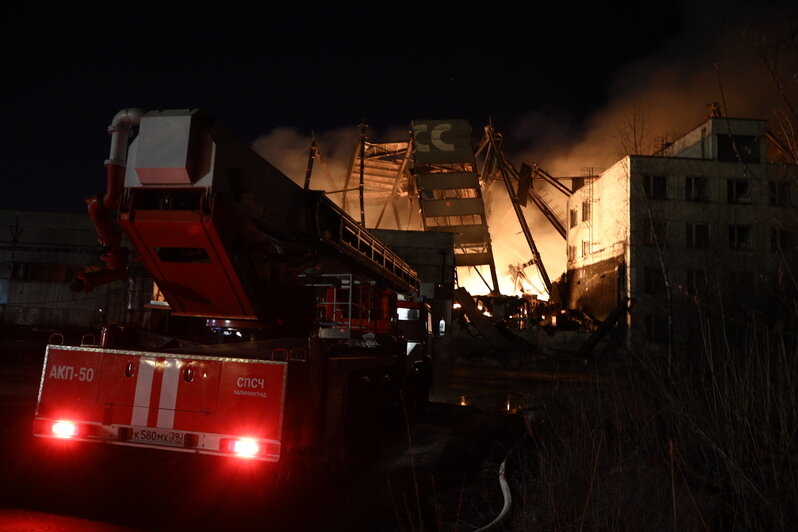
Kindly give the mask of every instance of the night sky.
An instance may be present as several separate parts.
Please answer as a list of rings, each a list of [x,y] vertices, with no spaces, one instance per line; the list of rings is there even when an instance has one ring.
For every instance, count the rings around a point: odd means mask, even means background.
[[[306,133],[354,125],[363,117],[375,133],[420,118],[466,118],[481,126],[491,117],[498,128],[512,131],[524,114],[544,110],[578,124],[604,105],[620,71],[642,59],[662,56],[689,57],[690,51],[710,46],[712,36],[751,8],[736,4],[692,6],[688,1],[605,3],[582,8],[570,1],[519,8],[511,4],[482,2],[478,11],[467,10],[464,3],[433,7],[400,3],[351,6],[264,8],[257,4],[185,8],[153,7],[123,3],[123,8],[74,6],[52,8],[40,3],[5,8],[2,25],[4,89],[0,170],[3,184],[0,208],[79,211],[84,198],[104,188],[103,162],[109,149],[108,122],[119,108],[202,108],[247,143],[281,125]],[[516,141],[534,143],[548,134],[542,129]]]

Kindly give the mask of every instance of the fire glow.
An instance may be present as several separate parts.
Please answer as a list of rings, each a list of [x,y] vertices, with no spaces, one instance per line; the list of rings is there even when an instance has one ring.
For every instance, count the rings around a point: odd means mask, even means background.
[[[499,287],[500,291],[503,295],[520,296],[527,294],[532,294],[537,296],[542,301],[548,300],[548,295],[542,287],[542,280],[540,286],[536,286],[524,280],[516,280],[512,274],[508,272],[506,275],[498,275]],[[477,273],[474,267],[458,267],[458,285],[467,289],[471,295],[487,295],[490,291],[483,278],[490,283],[490,275],[487,267],[483,268],[484,272]],[[534,271],[534,267],[530,267],[531,272],[526,274],[537,281],[538,274]],[[502,270],[497,265],[497,274]]]

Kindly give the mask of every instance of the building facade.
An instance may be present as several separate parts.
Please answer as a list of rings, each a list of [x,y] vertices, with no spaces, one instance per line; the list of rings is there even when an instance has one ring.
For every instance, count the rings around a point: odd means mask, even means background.
[[[96,232],[87,214],[73,213],[0,210],[0,322],[9,325],[96,328],[108,323],[140,323],[149,319],[150,311],[143,308],[152,294],[152,281],[144,276],[143,269],[134,267],[132,276],[127,280],[101,286],[89,293],[71,291],[70,284],[73,274],[86,268],[104,268],[99,259],[99,247]]]
[[[768,161],[765,121],[717,117],[709,119],[653,156],[628,155],[596,178],[587,180],[570,198],[567,236],[569,308],[580,309],[601,320],[628,297],[632,302],[626,335],[631,346],[694,345],[705,339],[704,320],[723,312],[725,317],[738,320],[779,320],[779,308],[794,295],[796,267],[796,236],[798,221],[796,206],[796,166]]]

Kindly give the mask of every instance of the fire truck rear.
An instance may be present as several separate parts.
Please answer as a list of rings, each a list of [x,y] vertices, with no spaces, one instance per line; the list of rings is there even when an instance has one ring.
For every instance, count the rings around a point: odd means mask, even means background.
[[[370,432],[379,431],[400,405],[411,412],[424,404],[431,379],[431,364],[427,346],[432,329],[424,303],[417,300],[419,279],[411,267],[318,191],[304,190],[202,113],[194,110],[144,112],[128,108],[116,114],[109,129],[112,136],[105,193],[86,201],[97,229],[106,267],[77,275],[73,287],[83,291],[127,277],[130,259],[142,262],[165,299],[176,324],[158,347],[113,325],[104,328],[99,345],[48,345],[33,427],[36,436],[279,461],[290,455],[316,454],[339,457]],[[134,248],[132,253],[122,245],[122,230]]]

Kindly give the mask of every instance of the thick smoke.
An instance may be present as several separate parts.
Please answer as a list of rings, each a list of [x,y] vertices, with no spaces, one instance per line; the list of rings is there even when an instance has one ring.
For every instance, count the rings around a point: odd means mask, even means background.
[[[778,24],[772,14],[759,12],[758,19],[714,32],[699,24],[661,53],[630,64],[618,74],[604,105],[582,122],[574,123],[565,110],[537,109],[522,113],[505,136],[531,139],[528,147],[507,156],[517,169],[522,162],[535,162],[554,176],[580,176],[587,167],[598,173],[629,153],[651,154],[663,140],[669,140],[688,131],[706,118],[708,103],[719,102],[724,114],[736,117],[769,119],[771,129],[779,132],[778,113],[785,111],[785,96],[797,104],[798,48],[794,18],[782,16]],[[501,182],[495,182],[485,193],[497,270],[503,294],[514,289],[509,267],[531,260],[531,255]],[[301,185],[304,179],[311,137],[290,128],[278,128],[256,140],[253,148]],[[327,165],[326,171],[316,162],[312,188],[330,191],[342,189],[349,162],[359,135],[357,125],[318,134],[318,142]],[[555,281],[566,268],[566,243],[531,203],[524,211],[551,280]],[[537,184],[559,212],[565,214],[565,198],[553,189]],[[397,127],[381,136],[388,141],[407,140],[407,128]],[[373,226],[381,205],[366,205],[367,225]],[[358,218],[357,193],[350,193],[349,213]],[[525,271],[539,289],[543,285],[533,266]],[[485,292],[480,281],[468,286]],[[774,79],[774,75],[783,82],[781,94]],[[332,198],[340,204],[340,194],[333,194]],[[402,217],[409,215],[405,201]],[[482,124],[472,124],[476,132]],[[708,13],[693,15],[699,19]]]
[[[685,133],[707,118],[707,104],[719,102],[724,114],[734,117],[767,119],[769,128],[779,135],[788,106],[785,98],[798,105],[798,27],[794,16],[780,19],[774,14],[760,12],[745,25],[738,24],[706,37],[712,40],[705,44],[694,34],[686,35],[661,54],[630,64],[618,74],[606,104],[581,123],[574,123],[561,111],[546,109],[532,110],[521,116],[508,134],[538,141],[511,157],[514,162],[535,162],[555,176],[580,176],[591,168],[596,174],[630,153],[651,154],[664,142]],[[529,207],[527,211],[535,238],[552,281],[565,269],[565,242],[538,212],[531,215]],[[526,246],[522,236],[509,229],[501,231],[494,229],[492,233],[498,249],[497,264],[514,260],[515,255],[501,256],[509,250],[523,250]],[[563,211],[566,200],[551,188],[543,187]],[[495,218],[507,218],[507,207],[497,202],[493,209]],[[507,223],[492,223],[493,228],[511,226]],[[782,83],[780,92],[776,79]],[[699,26],[696,31],[708,30]]]
[[[583,167],[606,168],[632,151],[648,155],[658,147],[658,139],[685,133],[706,118],[706,104],[720,102],[723,113],[733,117],[775,119],[774,113],[785,109],[785,103],[774,79],[774,74],[782,82],[786,97],[795,100],[798,81],[798,13],[794,7],[791,13],[765,13],[757,7],[756,15],[738,10],[738,18],[746,19],[747,23],[716,30],[699,25],[660,54],[627,65],[618,75],[608,94],[607,103],[583,123],[575,124],[548,110],[531,110],[518,120],[513,132],[516,136],[538,139],[535,144],[519,155],[538,161],[553,174],[566,176],[579,175]],[[633,141],[632,129],[641,134],[638,142]],[[718,13],[695,14],[700,20]],[[637,150],[629,149],[637,143]]]
[[[316,139],[323,158],[315,159],[310,188],[332,192],[342,189],[349,162],[359,137],[357,125],[319,133]],[[259,137],[253,142],[253,149],[263,157],[300,185],[304,184],[312,138],[311,134],[303,134],[294,128],[286,127],[279,127],[266,134]],[[338,202],[340,194],[331,194],[331,198]]]
[[[359,146],[360,130],[357,124],[348,127],[344,127],[316,134],[317,144],[321,157],[314,159],[310,188],[325,191],[334,202],[341,207],[344,196],[343,190],[347,187],[347,210],[354,218],[359,219],[359,198],[357,190],[358,182],[354,177],[347,185],[346,180],[354,152]],[[257,138],[253,144],[253,149],[263,157],[300,185],[304,185],[312,139],[311,134],[303,134],[294,128],[280,127]],[[368,140],[372,142],[396,142],[409,140],[408,128],[395,127],[383,132],[367,130]],[[367,226],[374,228],[385,201],[367,201],[364,208]],[[409,217],[409,205],[406,197],[399,200],[400,218],[404,227]],[[392,211],[387,210],[379,227],[389,229],[396,228]],[[416,224],[420,224],[420,219],[417,215],[413,217]],[[372,195],[371,191],[366,183],[366,195]]]

